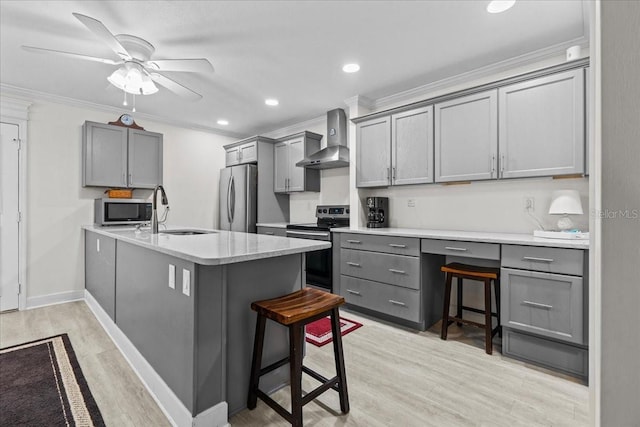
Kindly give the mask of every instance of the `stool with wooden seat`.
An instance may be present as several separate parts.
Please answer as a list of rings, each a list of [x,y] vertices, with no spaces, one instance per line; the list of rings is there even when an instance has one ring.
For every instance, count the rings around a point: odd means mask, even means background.
[[[450,263],[441,267],[441,271],[446,273],[443,315],[441,334],[441,339],[446,340],[447,336],[448,326],[453,323],[472,325],[477,327],[484,328],[485,332],[485,349],[487,354],[492,354],[492,339],[495,334],[499,332],[501,337],[500,312],[500,286],[499,282],[500,272],[499,268],[484,267],[468,265],[460,263]],[[462,287],[464,278],[484,282],[484,302],[485,306],[483,310],[463,305],[462,297],[463,291]],[[449,316],[452,279],[457,277],[457,311],[456,316]],[[463,310],[484,314],[486,323],[482,324],[461,318]],[[492,313],[491,308],[491,283],[494,283],[496,302],[496,313]],[[492,316],[497,317],[497,326],[492,329]]]
[[[339,393],[340,407],[343,413],[349,413],[349,406],[340,328],[339,311],[338,307],[346,302],[343,297],[312,288],[306,288],[278,298],[251,303],[251,309],[257,312],[257,320],[247,406],[250,410],[256,407],[258,397],[271,407],[295,427],[302,426],[302,407],[328,389],[333,389]],[[304,325],[327,316],[331,316],[336,376],[329,379],[303,365]],[[289,328],[289,356],[264,368],[261,365],[265,328],[267,318]],[[288,363],[290,367],[291,411],[289,412],[258,388],[260,377]],[[303,396],[301,387],[302,371],[323,384]]]

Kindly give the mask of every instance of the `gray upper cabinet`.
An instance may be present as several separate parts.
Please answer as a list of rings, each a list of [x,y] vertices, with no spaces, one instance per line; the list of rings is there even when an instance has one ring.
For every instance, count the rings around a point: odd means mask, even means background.
[[[450,100],[435,105],[435,182],[443,182],[482,180],[497,178],[498,156],[498,103],[497,88],[488,91]]]
[[[297,166],[296,163],[300,161],[313,152],[319,151],[322,135],[306,131],[301,133],[282,138],[274,145],[274,191],[278,193],[286,193],[308,191],[320,191],[320,171]]]
[[[387,186],[391,184],[391,173],[390,169],[391,161],[391,116],[386,116],[357,124],[356,159],[356,187],[370,187]]]
[[[391,140],[392,148],[392,185],[429,183],[433,182],[433,105],[392,115],[391,120],[392,136]]]
[[[241,164],[257,162],[258,158],[257,140],[254,140],[242,143],[225,148],[225,163],[227,167]]]
[[[140,188],[153,188],[157,185],[162,184],[163,146],[163,138],[162,134],[118,126],[86,121],[83,127],[83,186],[121,187]]]
[[[500,178],[512,178],[583,173],[585,145],[584,130],[584,70],[580,68],[522,82],[499,88],[499,132]]]
[[[361,187],[375,187],[393,185],[428,183],[433,182],[433,106],[428,106],[362,122],[357,124],[357,165],[356,186]]]

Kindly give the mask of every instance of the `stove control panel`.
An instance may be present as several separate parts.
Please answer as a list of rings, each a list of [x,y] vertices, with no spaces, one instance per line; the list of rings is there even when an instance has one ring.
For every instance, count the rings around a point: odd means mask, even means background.
[[[348,205],[319,205],[316,209],[316,217],[320,219],[320,218],[343,219],[349,219],[350,209]]]

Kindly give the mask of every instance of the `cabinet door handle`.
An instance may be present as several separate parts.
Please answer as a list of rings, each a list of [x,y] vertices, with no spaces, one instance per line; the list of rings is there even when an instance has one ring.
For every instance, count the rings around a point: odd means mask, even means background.
[[[390,178],[390,169],[388,166],[386,169],[386,176],[387,182]]]
[[[361,264],[353,262],[347,262],[347,266],[348,265],[356,267],[361,267]]]
[[[554,259],[545,258],[541,258],[535,257],[526,256],[521,259],[528,261],[537,262],[550,263],[554,262]]]
[[[401,306],[406,306],[406,304],[402,302],[394,300],[388,300],[391,304]]]
[[[133,180],[131,172],[129,175],[129,183],[127,184],[132,185],[133,185]]]
[[[358,240],[352,240],[348,239],[347,241],[348,243],[357,244],[361,244],[362,242]]]
[[[454,251],[465,252],[469,250],[466,248],[454,247],[450,247],[446,246],[445,249],[448,250]]]
[[[393,273],[400,274],[406,274],[406,271],[394,269],[390,268],[392,269],[389,269],[387,270]]]
[[[360,292],[349,289],[347,289],[347,292],[354,295],[360,296],[361,294]]]
[[[491,160],[491,169],[490,174],[491,178],[493,178],[495,171],[495,155],[492,155]]]
[[[242,160],[242,156],[243,158],[242,153],[243,152],[239,150],[238,152],[239,156],[239,160],[241,162]]]
[[[500,177],[502,178],[504,177],[505,163],[505,158],[504,153],[501,157],[500,162]]]
[[[391,244],[393,243],[389,244],[390,247],[397,248],[406,248],[407,246],[403,244]]]
[[[274,232],[268,231],[267,231],[263,234],[270,235],[274,235]]]
[[[395,182],[396,176],[396,167],[393,167],[392,170],[392,178]]]
[[[126,175],[124,172],[122,175],[122,182],[124,186],[127,186]]]
[[[535,307],[540,308],[548,309],[552,309],[554,307],[551,305],[545,304],[528,301],[525,300],[521,302],[526,305]]]

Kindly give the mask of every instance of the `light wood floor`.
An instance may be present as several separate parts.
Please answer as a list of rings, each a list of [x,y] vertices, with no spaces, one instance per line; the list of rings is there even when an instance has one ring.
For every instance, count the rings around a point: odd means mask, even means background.
[[[437,325],[429,331],[420,333],[390,325],[353,313],[342,311],[344,316],[363,323],[363,327],[343,338],[351,409],[348,415],[340,415],[337,393],[329,391],[304,407],[305,426],[583,426],[588,425],[588,388],[570,379],[502,357],[498,340],[490,357],[484,353],[481,333],[467,327],[463,332],[452,324],[448,341],[439,340]],[[0,315],[0,348],[64,332],[68,333],[88,383],[108,426],[165,426],[170,424],[94,317],[83,301]],[[245,410],[231,417],[232,426],[287,426],[286,422],[261,401],[254,411]],[[335,373],[331,344],[320,348],[308,344],[305,364],[329,376]],[[286,406],[289,398],[288,387],[273,394],[275,399]],[[310,390],[318,383],[307,377],[303,383],[303,390]]]

